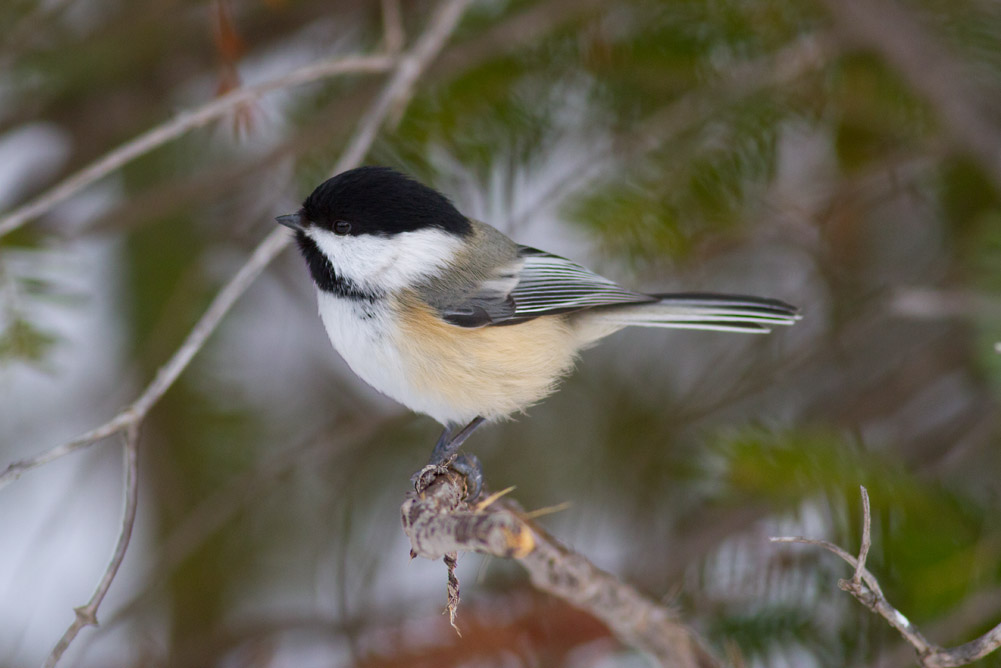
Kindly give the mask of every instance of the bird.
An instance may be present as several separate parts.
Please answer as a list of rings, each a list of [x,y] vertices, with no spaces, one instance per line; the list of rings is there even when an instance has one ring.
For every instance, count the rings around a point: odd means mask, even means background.
[[[618,330],[632,326],[766,333],[774,326],[792,325],[801,317],[797,308],[777,299],[712,293],[647,293],[628,289],[564,257],[516,243],[494,227],[462,214],[444,194],[390,167],[363,166],[334,175],[315,188],[296,212],[276,217],[276,222],[289,228],[316,288],[319,315],[334,348],[361,380],[412,410],[433,417],[444,429],[421,476],[449,466],[466,475],[473,500],[482,488],[482,468],[476,456],[457,452],[477,427],[519,413],[552,393],[574,366],[579,352]]]

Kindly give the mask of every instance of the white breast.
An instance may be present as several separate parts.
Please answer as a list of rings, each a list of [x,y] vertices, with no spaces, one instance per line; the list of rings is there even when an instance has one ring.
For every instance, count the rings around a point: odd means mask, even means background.
[[[373,302],[338,297],[322,291],[317,291],[319,314],[333,346],[357,375],[377,390],[408,406],[407,395],[409,394],[399,353],[394,344],[394,325],[388,305],[382,301]]]
[[[319,314],[334,347],[357,375],[374,388],[417,412],[425,413],[446,424],[456,418],[447,406],[414,389],[407,376],[407,369],[398,346],[400,333],[391,306],[392,297],[384,296],[373,301],[340,297],[318,290]],[[307,232],[338,272],[360,290],[387,295],[407,287],[447,265],[461,245],[459,239],[439,229],[425,229],[385,238],[371,235],[339,236],[317,227],[310,227]]]

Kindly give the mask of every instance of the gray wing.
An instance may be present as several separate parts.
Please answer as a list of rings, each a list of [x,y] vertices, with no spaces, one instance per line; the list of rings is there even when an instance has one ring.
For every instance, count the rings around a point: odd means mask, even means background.
[[[469,328],[515,324],[544,315],[550,315],[615,304],[653,302],[656,298],[620,287],[612,281],[562,257],[525,246],[518,246],[518,261],[499,269],[487,280],[478,285],[476,290],[456,303],[442,308],[442,317],[451,324]]]

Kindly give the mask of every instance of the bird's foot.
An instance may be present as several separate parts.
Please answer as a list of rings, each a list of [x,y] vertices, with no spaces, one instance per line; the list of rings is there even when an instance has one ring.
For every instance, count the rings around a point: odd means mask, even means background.
[[[429,463],[410,478],[418,495],[424,492],[437,477],[444,474],[450,468],[466,477],[467,490],[466,501],[470,503],[476,500],[482,491],[483,481],[482,465],[477,457],[471,454],[462,454],[451,456],[439,463]]]
[[[466,477],[467,489],[466,501],[471,504],[477,500],[482,490],[483,484],[483,475],[482,466],[478,458],[474,455],[465,453],[459,455],[451,465],[452,468]]]
[[[416,492],[420,494],[424,492],[438,476],[445,474],[450,466],[457,457],[454,455],[439,463],[429,463],[411,476],[411,482],[414,486]]]

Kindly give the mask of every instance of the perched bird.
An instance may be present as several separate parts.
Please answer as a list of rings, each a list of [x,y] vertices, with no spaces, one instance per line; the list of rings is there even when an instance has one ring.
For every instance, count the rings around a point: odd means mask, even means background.
[[[549,395],[572,368],[579,350],[626,326],[665,327],[761,333],[776,325],[792,325],[799,317],[797,309],[781,301],[749,296],[692,293],[648,294],[629,290],[565,258],[518,244],[487,224],[466,217],[441,193],[387,167],[360,167],[327,179],[306,198],[299,212],[277,217],[276,221],[292,229],[317,289],[319,313],[334,348],[362,380],[413,410],[431,416],[446,427],[434,449],[429,466],[441,466],[453,458],[462,442],[484,421],[499,419],[521,410]],[[477,459],[465,454],[451,464],[471,478],[474,499],[483,479]]]

